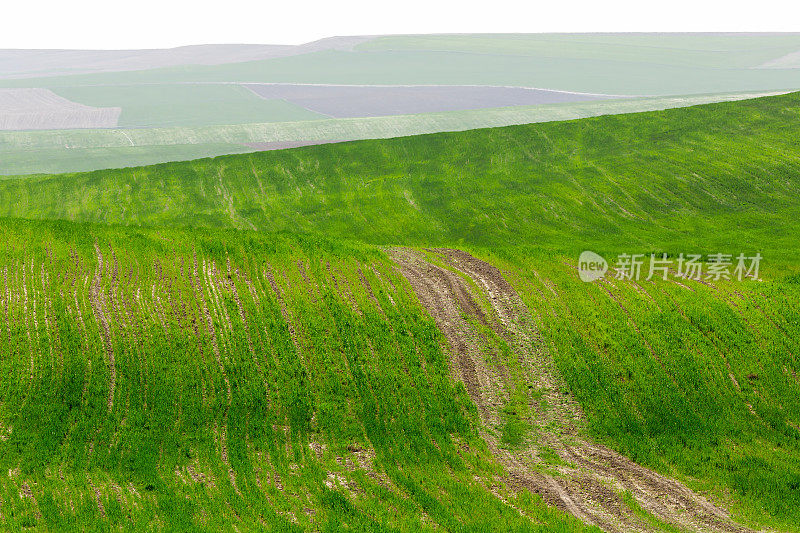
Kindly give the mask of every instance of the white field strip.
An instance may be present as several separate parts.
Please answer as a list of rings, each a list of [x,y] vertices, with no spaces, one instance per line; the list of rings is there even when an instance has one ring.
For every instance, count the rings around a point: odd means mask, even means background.
[[[26,88],[24,89],[0,89],[0,130],[40,130],[94,128],[108,128],[117,126],[121,111],[120,107],[99,108],[82,105],[63,98],[46,89]]]
[[[800,68],[800,51],[796,51],[766,62],[756,68],[781,69],[791,69]]]
[[[434,87],[443,88],[458,87],[483,88],[520,89],[580,96],[603,98],[655,98],[660,96],[648,95],[644,94],[640,95],[582,92],[551,88],[520,85],[485,84],[374,84],[311,83],[299,82],[274,82],[252,81],[171,81],[166,83],[162,82],[149,82],[135,83],[135,85],[231,85],[252,86],[299,87],[357,88],[427,88]],[[81,83],[70,86],[75,87],[114,87],[128,84],[110,83]]]
[[[487,88],[520,89],[583,96],[610,98],[636,98],[647,97],[647,95],[619,95],[615,94],[582,92],[548,88],[518,85],[498,85],[476,84],[344,84],[322,83],[299,83],[277,82],[181,82],[187,83],[228,84],[249,85],[314,87],[337,87],[348,88],[352,87],[365,88],[419,88],[438,87],[442,88],[453,87]]]

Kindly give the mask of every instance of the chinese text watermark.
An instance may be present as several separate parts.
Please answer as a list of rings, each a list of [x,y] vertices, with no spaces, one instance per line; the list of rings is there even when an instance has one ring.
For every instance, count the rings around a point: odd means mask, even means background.
[[[669,276],[698,281],[709,281],[758,279],[760,264],[762,257],[760,253],[751,256],[741,253],[737,255],[721,253],[709,254],[705,256],[701,254],[680,254],[674,257],[667,254],[630,254],[624,253],[617,256],[611,265],[600,255],[590,251],[584,251],[579,258],[578,270],[580,279],[585,282],[591,282],[603,278],[607,273],[615,279],[636,281],[660,278],[666,281]]]

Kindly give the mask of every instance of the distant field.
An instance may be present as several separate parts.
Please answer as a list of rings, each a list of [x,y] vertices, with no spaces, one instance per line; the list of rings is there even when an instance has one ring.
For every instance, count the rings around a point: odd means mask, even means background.
[[[245,145],[376,138],[584,117],[601,114],[675,107],[678,101],[701,103],[714,101],[711,95],[760,94],[800,89],[800,68],[794,68],[800,48],[800,34],[564,34],[371,36],[337,37],[296,46],[244,45],[211,45],[164,50],[102,51],[0,51],[0,88],[48,90],[65,99],[92,108],[122,109],[117,121],[91,122],[86,110],[79,120],[58,119],[46,105],[24,123],[6,121],[6,131],[24,126],[63,130],[66,136],[23,137],[21,153],[10,153],[21,143],[3,135],[0,121],[0,153],[11,154],[0,162],[0,174],[74,171],[237,152]],[[171,148],[125,150],[125,154],[104,149],[151,145]],[[206,145],[208,152],[180,147],[194,144]],[[88,133],[73,128],[96,128]]]
[[[636,33],[624,34],[593,33],[589,34],[514,34],[382,36],[357,45],[354,49],[362,51],[411,50],[432,50],[500,55],[542,56],[556,58],[589,58],[597,60],[637,62],[677,66],[700,66],[722,68],[752,68],[784,55],[800,51],[800,33],[774,34],[711,34],[707,33],[661,34]]]
[[[103,128],[116,127],[121,110],[120,107],[90,107],[61,97],[49,90],[31,88],[29,89],[0,89],[0,131],[15,130],[38,130],[88,128]]]
[[[71,49],[37,50],[0,49],[0,78],[19,79],[97,72],[116,72],[160,68],[183,65],[213,65],[287,56],[327,49],[351,50],[354,45],[369,39],[369,37],[334,37],[300,45],[223,44],[205,45],[192,45],[169,49],[113,50],[75,50]]]
[[[318,141],[308,140],[310,141],[283,141],[246,143],[246,146],[257,151],[265,151],[278,150],[322,144],[326,144],[338,142],[345,142],[342,140]]]
[[[785,55],[775,59],[770,60],[759,66],[762,68],[800,68],[800,51],[796,51]]]
[[[516,106],[542,105],[597,100],[607,98],[601,95],[581,94],[513,87],[467,86],[379,86],[248,84],[246,87],[258,95],[269,100],[280,99],[289,101],[306,109],[335,118],[349,118],[400,115]]]
[[[61,173],[71,169],[75,171],[130,167],[174,161],[197,159],[205,157],[249,152],[255,150],[242,144],[193,143],[188,144],[131,146],[114,146],[91,148],[66,149],[53,148],[39,149],[32,151],[16,151],[9,153],[0,153],[0,179],[7,178],[2,170],[11,170],[13,174],[28,174]]]
[[[201,127],[23,132],[0,132],[0,175],[10,175],[80,171],[133,166],[266,149],[279,149],[286,143],[312,144],[326,142],[375,138],[386,138],[444,131],[458,131],[477,128],[574,119],[593,116],[683,107],[711,102],[737,100],[754,97],[759,94],[748,93],[665,98],[602,100],[579,103],[543,105],[384,117],[318,120],[297,122],[248,124]]]
[[[555,57],[548,55],[500,55],[472,52],[458,52],[431,50],[383,50],[356,52],[329,50],[282,58],[214,66],[188,66],[129,72],[94,74],[20,80],[0,80],[0,87],[42,87],[51,88],[90,85],[123,85],[201,82],[357,84],[482,85],[529,87],[591,93],[643,96],[683,95],[688,94],[792,89],[800,87],[800,69],[761,69],[746,67],[709,66],[702,64],[677,64],[584,57]]]
[[[287,122],[325,119],[324,114],[316,113],[280,98],[268,100],[260,98],[242,86],[225,84],[214,85],[178,84],[174,85],[149,85],[102,87],[70,87],[56,88],[54,92],[73,101],[92,106],[111,106],[122,108],[118,126],[130,128],[184,126],[200,126],[263,122]]]

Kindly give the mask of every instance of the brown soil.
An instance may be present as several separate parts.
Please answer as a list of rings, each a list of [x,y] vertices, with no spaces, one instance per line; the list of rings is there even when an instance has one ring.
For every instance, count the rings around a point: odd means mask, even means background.
[[[27,482],[23,482],[20,492],[20,497],[22,497],[30,499],[33,507],[35,516],[36,516],[37,520],[42,520],[43,516],[40,509],[38,502],[29,485]]]
[[[109,323],[105,308],[105,301],[104,292],[102,286],[104,266],[103,256],[100,249],[99,244],[95,241],[95,248],[98,264],[97,268],[92,281],[90,296],[94,313],[100,327],[104,350],[108,358],[109,369],[110,373],[109,394],[107,402],[107,406],[109,413],[113,407],[116,382],[116,371],[115,360],[111,342],[111,335]]]
[[[102,494],[100,490],[92,483],[91,479],[88,479],[88,483],[95,497],[96,504],[99,511],[102,517],[104,518],[107,516],[102,499]]]
[[[747,529],[731,521],[727,513],[680,483],[643,467],[607,447],[590,442],[582,436],[586,421],[580,407],[569,393],[524,303],[496,268],[461,251],[446,249],[429,250],[435,260],[422,253],[406,249],[391,249],[390,254],[422,303],[446,337],[451,355],[453,377],[462,381],[476,406],[481,420],[480,434],[495,457],[508,471],[504,482],[515,491],[526,489],[540,495],[546,502],[606,531],[617,532],[658,530],[653,521],[643,518],[624,502],[623,493],[629,492],[642,508],[659,521],[690,531],[740,532]],[[510,448],[500,441],[501,409],[511,391],[510,370],[497,358],[487,357],[489,340],[472,325],[476,321],[489,327],[512,347],[530,390],[541,391],[544,403],[529,397],[530,422],[534,436],[521,447]],[[555,451],[560,460],[545,462],[541,456],[547,450]]]

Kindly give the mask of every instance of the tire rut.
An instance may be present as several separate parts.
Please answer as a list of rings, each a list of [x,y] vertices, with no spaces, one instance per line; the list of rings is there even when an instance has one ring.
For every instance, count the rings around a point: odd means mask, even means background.
[[[103,345],[104,350],[108,359],[110,375],[109,392],[107,403],[107,408],[110,413],[113,409],[114,397],[116,385],[116,367],[114,354],[111,343],[111,335],[109,323],[105,308],[105,296],[102,286],[104,266],[104,259],[100,249],[99,244],[95,242],[95,249],[98,263],[97,268],[92,281],[90,296],[93,311],[100,327]]]
[[[451,374],[462,382],[478,410],[481,423],[480,434],[491,452],[507,471],[506,483],[516,491],[526,489],[539,494],[547,502],[590,524],[609,532],[656,531],[660,529],[652,519],[690,531],[743,532],[749,530],[731,521],[727,513],[680,483],[641,466],[609,448],[589,442],[581,436],[586,420],[581,408],[568,391],[524,303],[497,268],[462,251],[449,249],[426,250],[434,259],[429,259],[425,253],[403,248],[387,251],[447,340],[451,356]],[[538,389],[549,407],[545,409],[530,396],[529,401],[534,438],[520,447],[511,449],[501,442],[498,429],[502,419],[501,409],[511,392],[508,369],[497,359],[487,362],[487,338],[472,325],[476,321],[490,328],[507,342],[512,349],[528,382],[528,389]],[[630,494],[643,509],[653,517],[645,519],[625,502],[625,493]],[[549,448],[561,458],[554,464],[543,461],[539,455]]]

